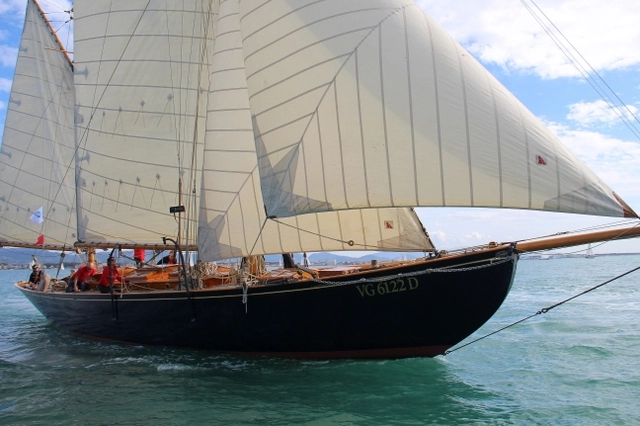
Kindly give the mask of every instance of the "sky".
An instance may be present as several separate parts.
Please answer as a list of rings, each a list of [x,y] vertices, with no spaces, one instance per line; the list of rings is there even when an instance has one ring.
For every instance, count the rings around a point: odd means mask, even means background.
[[[640,0],[626,0],[530,0],[416,0],[419,5],[487,68],[563,141],[575,154],[634,209],[640,213],[640,124],[636,119],[640,103]],[[610,218],[594,218],[587,216],[513,210],[421,208],[418,213],[436,246],[443,249],[451,249],[497,241],[512,241],[615,222]],[[0,129],[3,128],[24,16],[26,0],[0,0]],[[529,10],[546,23],[556,38],[566,37],[562,41],[591,75],[602,77],[605,83],[598,80],[599,90],[615,101],[619,108],[613,110],[554,42]],[[70,9],[69,2],[57,0],[40,0],[62,42],[69,42],[66,10]],[[594,246],[594,253],[621,252],[640,252],[640,239]],[[625,117],[636,126],[630,129],[620,117]]]
[[[478,1],[458,0],[418,0],[418,4],[486,67],[565,143],[576,155],[635,210],[640,212],[640,141],[638,137],[640,125],[635,117],[640,107],[640,4],[637,0],[615,0],[604,2],[597,0],[489,0]],[[419,209],[419,216],[438,247],[449,248],[461,247],[493,241],[509,241],[586,228],[613,220],[588,216],[512,210],[468,209]],[[590,67],[605,81],[600,87],[610,87],[609,98],[622,100],[629,111],[621,109],[637,126],[631,131],[608,105],[540,25],[529,9],[546,21],[556,39],[564,37],[566,46],[574,46],[572,58],[584,58],[583,69]],[[621,252],[640,252],[640,239],[594,246],[594,253]]]

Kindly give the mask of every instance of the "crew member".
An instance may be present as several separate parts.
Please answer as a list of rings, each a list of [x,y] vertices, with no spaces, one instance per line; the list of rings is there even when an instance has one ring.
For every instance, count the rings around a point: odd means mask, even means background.
[[[125,282],[122,276],[118,270],[116,265],[115,258],[109,256],[107,263],[104,267],[98,284],[98,288],[101,293],[110,293],[111,289],[110,288],[113,284]]]

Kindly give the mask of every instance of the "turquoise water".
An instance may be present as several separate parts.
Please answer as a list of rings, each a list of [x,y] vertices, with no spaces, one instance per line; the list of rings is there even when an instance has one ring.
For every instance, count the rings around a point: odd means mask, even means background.
[[[0,424],[159,425],[292,425],[417,425],[428,424],[451,425],[475,424],[486,425],[601,425],[640,424],[640,271],[546,313],[441,358],[385,361],[305,361],[241,357],[167,348],[118,345],[95,342],[64,334],[52,327],[12,285],[15,280],[26,278],[28,271],[0,271]],[[583,259],[521,260],[512,292],[494,318],[468,340],[490,332],[640,265],[640,255]]]

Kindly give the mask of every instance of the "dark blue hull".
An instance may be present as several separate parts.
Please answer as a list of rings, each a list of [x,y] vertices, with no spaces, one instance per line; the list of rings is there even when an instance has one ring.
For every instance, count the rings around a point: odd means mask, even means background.
[[[127,293],[115,297],[98,293],[42,293],[18,287],[43,315],[61,330],[91,338],[139,344],[165,345],[236,353],[304,358],[391,358],[438,355],[467,337],[481,326],[497,311],[509,292],[518,259],[504,247],[461,256],[343,276],[320,283],[311,281],[287,284],[249,287],[245,300],[242,289],[213,289],[209,290]],[[442,267],[456,269],[449,272],[435,271]]]

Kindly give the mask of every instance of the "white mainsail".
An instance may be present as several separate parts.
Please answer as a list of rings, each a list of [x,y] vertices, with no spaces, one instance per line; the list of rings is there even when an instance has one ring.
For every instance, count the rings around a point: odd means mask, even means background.
[[[74,109],[74,97],[72,77],[72,65],[37,5],[32,1],[28,1],[23,32],[19,50],[0,152],[0,243],[7,245],[32,245],[37,242],[51,248],[71,247],[76,240],[75,186],[73,168],[75,149],[73,113]],[[30,219],[41,209],[42,214],[36,220]]]
[[[211,2],[191,0],[168,4],[164,1],[135,0],[104,2],[82,0],[74,3],[74,36],[75,80],[77,111],[79,239],[91,243],[117,243],[160,244],[163,236],[175,236],[178,231],[177,219],[168,212],[171,206],[184,205],[189,219],[182,229],[182,243],[190,243],[195,239],[201,164],[211,48],[213,43],[213,13]],[[177,184],[182,180],[182,190]],[[185,196],[180,200],[180,190]]]
[[[258,150],[262,192],[268,215],[282,217],[313,212],[389,206],[464,206],[516,208],[614,216],[633,215],[613,192],[560,143],[555,136],[485,69],[411,0],[329,0],[325,1],[243,0],[239,5],[243,49],[254,134]]]
[[[199,254],[202,261],[250,255],[301,251],[384,250],[424,251],[434,249],[414,211],[408,208],[364,209],[303,215],[293,218],[284,218],[277,221],[266,219],[260,187],[256,151],[247,89],[237,1],[221,2],[217,21],[210,90],[201,201],[199,244]]]

